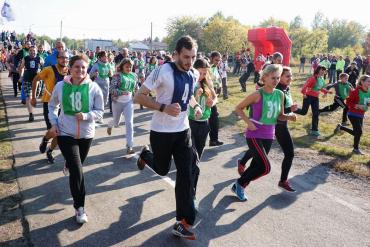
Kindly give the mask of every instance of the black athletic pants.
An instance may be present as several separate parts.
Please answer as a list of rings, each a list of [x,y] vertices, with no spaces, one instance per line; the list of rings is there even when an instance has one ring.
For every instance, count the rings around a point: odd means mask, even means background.
[[[74,203],[73,205],[76,210],[80,207],[84,207],[85,197],[85,192],[84,177],[83,172],[82,165],[86,158],[90,148],[92,142],[92,138],[88,139],[76,139],[72,137],[68,136],[58,136],[58,144],[61,151],[66,161],[66,165],[69,170],[70,175],[69,178],[70,189],[73,199]]]
[[[275,127],[275,134],[277,141],[281,147],[283,151],[284,155],[284,158],[282,164],[282,170],[280,180],[284,181],[288,179],[288,175],[291,167],[294,156],[294,145],[286,122],[280,122],[282,123],[278,123]],[[253,157],[253,150],[249,149],[248,149],[240,161],[241,164],[245,165],[248,161],[250,159]]]
[[[181,132],[167,133],[152,131],[150,133],[150,142],[153,153],[149,151],[142,153],[141,157],[145,162],[149,166],[159,175],[164,176],[169,172],[171,165],[171,160],[173,156],[177,171],[176,178],[175,196],[176,198],[176,219],[179,220],[185,219],[188,224],[192,225],[195,221],[196,213],[193,200],[195,193],[194,189],[195,179],[199,173],[199,169],[197,166],[198,157],[196,151],[192,147],[190,128]]]
[[[348,116],[349,119],[353,127],[353,129],[350,129],[341,125],[340,129],[345,131],[350,134],[354,136],[354,143],[353,148],[355,149],[359,149],[359,145],[360,139],[362,135],[363,118]]]
[[[310,106],[311,106],[312,116],[312,123],[311,130],[314,131],[318,131],[319,115],[319,98],[308,95],[307,96],[307,97],[303,99],[303,104],[302,108],[294,112],[297,114],[302,115],[306,115]]]
[[[219,114],[218,112],[217,105],[214,105],[211,109],[211,114],[209,120],[210,133],[209,131],[210,142],[214,141],[218,141],[219,123],[219,117],[218,119]]]
[[[14,94],[14,96],[17,96],[18,92],[18,82],[20,78],[20,77],[19,73],[15,72],[12,72],[12,79]]]
[[[250,165],[238,180],[238,182],[241,186],[245,187],[252,181],[257,179],[262,176],[267,175],[270,171],[271,167],[267,155],[270,150],[273,140],[269,139],[263,139],[247,138],[247,143],[249,147],[249,151],[253,154],[253,158]]]
[[[342,123],[348,122],[347,121],[347,113],[348,109],[345,103],[341,98],[335,96],[333,104],[327,106],[321,109],[319,109],[319,113],[326,112],[330,112],[335,111],[338,107],[342,107],[343,109],[342,119]]]
[[[200,160],[205,146],[206,141],[209,131],[209,126],[208,121],[199,121],[189,120],[190,127],[191,129],[191,133],[192,143],[196,150],[199,158]]]
[[[275,133],[276,139],[282,149],[284,154],[284,158],[282,164],[282,169],[280,181],[284,181],[288,179],[288,175],[291,167],[294,156],[294,146],[293,141],[289,132],[287,122],[278,122],[275,127]]]

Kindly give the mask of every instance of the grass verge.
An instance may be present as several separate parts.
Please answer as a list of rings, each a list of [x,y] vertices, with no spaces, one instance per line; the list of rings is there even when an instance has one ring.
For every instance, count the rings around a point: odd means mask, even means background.
[[[5,105],[1,90],[0,93],[0,246],[30,246],[28,239],[23,236],[27,236],[28,232],[23,229],[29,229],[22,226],[27,224],[24,219],[20,205],[22,199],[19,191],[19,187],[16,178],[16,173],[13,167],[14,161],[12,150],[12,146],[8,126]]]

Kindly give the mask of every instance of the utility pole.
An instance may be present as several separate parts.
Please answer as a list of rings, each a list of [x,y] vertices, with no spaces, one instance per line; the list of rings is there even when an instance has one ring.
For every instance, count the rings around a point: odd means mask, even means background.
[[[153,38],[153,25],[151,21],[151,30],[150,45],[150,50],[153,51],[152,42],[153,40],[152,36]]]
[[[60,28],[60,39],[62,42],[62,21],[61,19]]]

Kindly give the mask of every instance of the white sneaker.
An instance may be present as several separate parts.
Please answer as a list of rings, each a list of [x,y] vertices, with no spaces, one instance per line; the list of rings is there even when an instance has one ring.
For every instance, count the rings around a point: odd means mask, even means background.
[[[84,207],[79,207],[77,211],[76,209],[76,219],[77,223],[83,224],[88,222],[87,214],[86,213],[84,209]]]

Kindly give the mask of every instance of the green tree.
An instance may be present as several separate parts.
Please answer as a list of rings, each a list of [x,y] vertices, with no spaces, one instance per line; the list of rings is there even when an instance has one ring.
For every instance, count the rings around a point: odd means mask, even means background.
[[[342,48],[354,46],[364,41],[365,35],[365,27],[358,23],[354,21],[346,22],[348,21],[341,19],[342,20],[334,19],[331,23],[330,27],[328,31],[329,38],[328,39],[328,47],[330,51],[334,48]]]
[[[325,17],[323,13],[319,11],[315,14],[312,24],[311,25],[311,26],[313,30],[323,28],[325,24]]]
[[[279,20],[273,17],[269,17],[269,18],[260,22],[259,26],[262,27],[267,27],[276,26],[282,28],[286,31],[289,31],[289,24],[286,22],[282,20]]]
[[[222,53],[222,54],[235,52],[246,46],[247,37],[247,27],[240,24],[240,22],[235,19],[231,18],[226,19],[221,17],[216,17],[209,21],[204,30],[204,39],[206,46],[206,52],[216,50]]]
[[[301,27],[302,28],[296,28],[291,30],[289,34],[289,36],[292,41],[292,48],[291,53],[292,57],[296,58],[302,55],[304,51],[304,47],[305,47],[311,33],[310,31],[305,28]]]
[[[327,53],[328,49],[328,33],[326,30],[320,29],[316,29],[311,32],[310,32],[304,45],[302,50],[304,54],[309,55],[321,53]]]
[[[170,51],[174,51],[177,42],[182,36],[189,35],[197,41],[199,51],[203,51],[204,49],[203,31],[203,27],[205,19],[200,17],[197,18],[189,16],[184,16],[170,19],[167,25],[166,29],[168,34],[165,40],[168,45]]]
[[[299,16],[297,16],[290,22],[289,26],[289,30],[293,30],[302,28],[303,26],[303,21],[302,17],[298,15]]]

